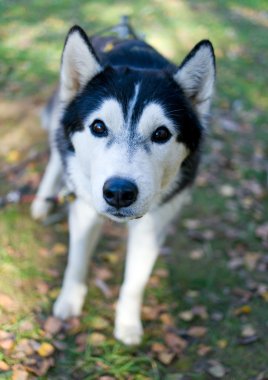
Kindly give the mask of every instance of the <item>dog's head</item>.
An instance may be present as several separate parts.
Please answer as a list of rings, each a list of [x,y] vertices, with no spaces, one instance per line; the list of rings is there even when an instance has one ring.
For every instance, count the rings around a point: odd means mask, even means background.
[[[73,27],[67,37],[62,57],[60,92],[60,98],[64,105],[64,111],[62,120],[69,152],[67,159],[67,171],[78,194],[93,204],[98,212],[118,221],[141,217],[173,190],[179,180],[181,166],[188,156],[199,150],[204,121],[209,108],[215,74],[214,55],[212,45],[207,41],[200,42],[190,53],[179,67],[173,72],[162,70],[144,70],[127,67],[102,67],[86,35],[80,27]]]

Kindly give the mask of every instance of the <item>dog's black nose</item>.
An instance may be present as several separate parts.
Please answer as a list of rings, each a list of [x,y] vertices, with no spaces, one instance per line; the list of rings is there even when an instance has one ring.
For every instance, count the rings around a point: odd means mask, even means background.
[[[118,177],[112,177],[106,181],[103,187],[103,194],[104,198],[108,204],[118,209],[123,207],[127,207],[134,203],[137,198],[138,193],[138,189],[136,185],[132,182],[126,179]]]

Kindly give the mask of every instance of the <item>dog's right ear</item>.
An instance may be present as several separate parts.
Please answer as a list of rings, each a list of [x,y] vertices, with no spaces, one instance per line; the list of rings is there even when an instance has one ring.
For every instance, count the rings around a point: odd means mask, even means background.
[[[82,28],[78,26],[73,26],[67,35],[62,55],[60,81],[60,99],[64,102],[70,102],[81,89],[97,74],[103,70],[88,37]]]

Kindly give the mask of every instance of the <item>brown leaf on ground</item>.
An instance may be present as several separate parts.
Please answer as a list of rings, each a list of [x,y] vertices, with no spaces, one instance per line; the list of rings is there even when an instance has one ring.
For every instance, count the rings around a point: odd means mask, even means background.
[[[1,348],[6,351],[10,351],[13,347],[14,346],[14,342],[15,338],[13,334],[2,330],[0,330],[0,348]]]
[[[192,326],[192,327],[187,330],[189,331],[187,331],[190,336],[196,338],[201,338],[205,336],[207,332],[207,328],[203,326]]]
[[[46,332],[52,335],[56,335],[60,331],[63,326],[63,322],[59,319],[55,317],[51,316],[49,316],[46,320],[43,327],[45,332]]]
[[[21,339],[15,347],[14,350],[12,357],[17,357],[15,358],[22,357],[26,357],[32,355],[34,352],[33,343],[32,345],[32,340],[28,339]]]
[[[55,363],[54,359],[50,357],[51,358],[47,358],[40,360],[36,361],[34,364],[30,365],[26,365],[25,367],[27,370],[27,371],[32,373],[38,376],[39,377],[46,375],[47,371],[52,367],[53,367]]]
[[[77,334],[77,333],[81,332],[82,328],[81,322],[79,318],[77,317],[72,317],[67,320],[65,324],[65,328],[68,333],[68,334],[73,335]]]
[[[168,347],[170,347],[172,350],[173,351],[179,354],[180,353],[187,347],[187,341],[173,333],[166,333],[164,337],[164,339]]]
[[[95,332],[91,334],[90,334],[88,338],[88,343],[92,345],[93,346],[98,346],[102,344],[106,339],[106,336],[100,333],[96,332]]]
[[[11,368],[10,367],[5,361],[1,360],[0,361],[0,371],[6,372],[7,371]]]
[[[12,380],[28,380],[30,375],[29,374],[27,371],[20,369],[15,369],[12,374]]]
[[[156,342],[152,344],[151,349],[152,352],[157,353],[163,352],[167,350],[167,348],[164,344],[157,342]]]
[[[157,308],[153,306],[143,305],[142,308],[142,312],[143,320],[148,321],[152,321],[157,319],[158,318],[158,314],[159,312],[158,308]]]
[[[200,345],[199,345],[198,349],[197,354],[202,357],[207,355],[208,354],[212,351],[212,348],[209,346],[202,344]]]
[[[174,326],[175,324],[173,319],[171,315],[167,313],[163,313],[160,315],[160,319],[163,324],[167,326]]]
[[[166,351],[158,353],[157,357],[160,362],[165,365],[167,365],[171,364],[171,363],[175,357],[177,355],[173,352]]]

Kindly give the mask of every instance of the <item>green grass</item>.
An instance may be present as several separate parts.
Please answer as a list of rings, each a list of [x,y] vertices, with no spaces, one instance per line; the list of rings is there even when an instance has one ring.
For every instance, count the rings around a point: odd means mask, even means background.
[[[146,34],[146,39],[167,56],[179,63],[195,43],[207,37],[214,43],[217,59],[217,86],[212,112],[212,124],[209,130],[199,179],[192,197],[192,203],[185,208],[168,243],[172,250],[172,255],[161,257],[157,265],[168,269],[170,277],[159,280],[159,287],[150,285],[146,291],[145,304],[152,308],[163,303],[168,314],[172,314],[180,333],[195,325],[207,326],[207,333],[202,339],[191,339],[183,354],[169,365],[162,364],[151,351],[152,343],[164,341],[165,330],[159,316],[154,320],[145,321],[145,338],[139,348],[127,348],[112,338],[113,309],[122,275],[125,242],[108,233],[98,247],[90,277],[90,288],[79,332],[66,334],[60,338],[67,346],[66,350],[57,352],[55,366],[39,379],[97,379],[107,374],[117,379],[178,379],[181,374],[185,379],[202,380],[212,379],[207,373],[209,359],[219,360],[228,371],[224,378],[230,380],[254,380],[261,373],[268,374],[267,355],[267,301],[256,293],[259,285],[267,285],[267,269],[255,268],[251,270],[244,265],[233,271],[228,265],[233,251],[242,258],[257,251],[262,258],[267,252],[267,243],[256,235],[256,228],[267,221],[267,158],[268,152],[267,117],[268,96],[266,78],[268,55],[267,20],[268,4],[265,0],[176,1],[142,0],[131,2],[101,0],[97,2],[83,0],[75,1],[45,1],[35,0],[14,2],[2,0],[0,4],[1,21],[0,32],[0,83],[2,107],[0,116],[1,130],[0,162],[6,167],[9,163],[5,156],[10,149],[21,151],[22,158],[34,149],[45,149],[45,136],[34,129],[38,121],[36,109],[44,103],[57,82],[61,50],[68,28],[77,22],[91,34],[117,22],[121,14],[129,14],[136,28]],[[17,344],[22,338],[44,341],[42,322],[50,314],[52,304],[60,285],[66,257],[53,254],[54,243],[60,241],[66,244],[67,239],[66,222],[48,227],[41,226],[30,219],[27,207],[12,206],[0,212],[0,291],[12,298],[13,306],[9,309],[0,306],[0,330],[14,332]],[[77,350],[76,335],[84,332],[90,335],[94,330],[94,320],[101,314],[110,324],[100,332],[107,338],[100,346],[89,345],[81,352]],[[107,284],[114,292],[107,300],[94,282],[94,270],[100,267],[110,268],[114,274]],[[34,181],[40,170],[40,164],[28,167],[19,179],[0,180],[1,189],[7,189],[30,179]],[[208,318],[185,322],[178,317],[180,313],[197,305],[206,307]],[[252,324],[260,340],[248,345],[239,345],[241,330],[245,324]],[[252,309],[248,315],[235,316],[235,310],[241,306],[241,297],[234,294],[237,288],[251,292],[252,297],[244,302]],[[0,360],[5,360],[11,367],[9,372],[0,374],[1,379],[12,378],[12,366],[21,362],[12,353],[0,352]],[[222,127],[222,119],[234,120],[240,128],[236,131],[228,131]],[[202,358],[198,353],[201,343],[211,347],[211,352]],[[222,195],[221,188],[227,184],[234,188],[234,194],[228,197]],[[250,189],[244,181],[250,181],[263,190],[261,196]],[[191,258],[191,252],[198,249],[204,253],[198,261]],[[198,227],[191,231],[186,222],[191,219],[198,221]],[[32,323],[31,331],[24,331],[22,327],[25,320]],[[205,231],[212,231],[213,236],[208,239],[204,238]],[[226,340],[226,348],[220,348],[218,343]],[[216,312],[222,317],[218,321],[213,318]],[[195,297],[188,295],[194,291]]]

